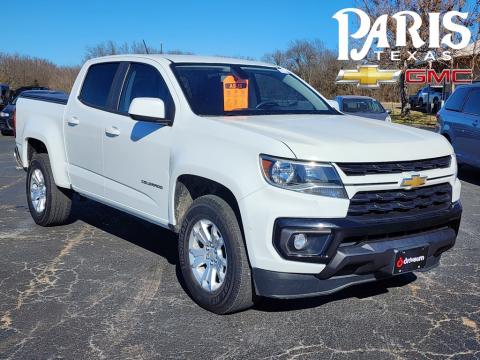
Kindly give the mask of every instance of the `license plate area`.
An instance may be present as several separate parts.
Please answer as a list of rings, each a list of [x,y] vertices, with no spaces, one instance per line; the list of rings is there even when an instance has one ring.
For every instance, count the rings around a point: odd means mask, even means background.
[[[395,260],[392,273],[395,274],[404,273],[414,271],[425,267],[427,259],[428,251],[428,246],[424,246],[420,247],[408,249],[403,249],[395,250]]]

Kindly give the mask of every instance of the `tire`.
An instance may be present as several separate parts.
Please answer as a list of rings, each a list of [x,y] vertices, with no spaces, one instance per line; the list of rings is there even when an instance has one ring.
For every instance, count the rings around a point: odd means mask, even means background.
[[[70,216],[72,206],[71,191],[69,190],[57,187],[54,181],[49,159],[48,154],[44,153],[34,155],[30,163],[27,173],[26,190],[29,209],[32,217],[36,224],[43,226],[49,226],[65,224]],[[40,176],[43,177],[43,182],[38,180]]]
[[[423,100],[424,99],[419,99],[418,104],[419,108],[423,110],[424,105]]]
[[[237,312],[253,306],[253,298],[251,273],[242,233],[235,214],[231,207],[220,197],[212,195],[207,195],[196,199],[186,213],[179,234],[179,262],[185,284],[191,296],[196,303],[205,309],[217,314],[225,314]],[[224,256],[226,260],[225,267],[216,264],[222,264],[221,260],[209,266],[213,269],[221,269],[213,274],[209,281],[203,280],[203,274],[208,274],[208,246],[201,248],[200,231],[204,224],[210,235],[210,239],[215,239],[214,233],[218,228],[220,238],[223,238],[223,246],[220,250],[213,245],[209,251],[219,254],[217,261]],[[193,251],[198,251],[207,255],[198,255],[199,261],[196,267],[191,266],[194,258]],[[224,269],[222,282],[220,275]]]

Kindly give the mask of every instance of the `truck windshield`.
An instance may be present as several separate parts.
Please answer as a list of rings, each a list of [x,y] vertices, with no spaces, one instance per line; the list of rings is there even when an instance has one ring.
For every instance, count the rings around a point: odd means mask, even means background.
[[[372,99],[356,98],[352,98],[348,99],[343,99],[343,108],[345,112],[356,113],[356,112],[367,113],[385,113],[385,110],[381,104],[377,101]]]
[[[269,67],[222,64],[182,64],[178,63],[171,66],[193,111],[198,115],[213,116],[297,114],[338,114],[326,102],[300,80],[285,70]]]

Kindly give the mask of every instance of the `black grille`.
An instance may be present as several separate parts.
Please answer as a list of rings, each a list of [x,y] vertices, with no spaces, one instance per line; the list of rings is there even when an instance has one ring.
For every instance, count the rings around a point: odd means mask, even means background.
[[[358,176],[374,174],[389,174],[413,171],[418,171],[442,168],[447,168],[450,166],[451,158],[450,156],[445,156],[431,159],[408,161],[393,162],[371,163],[337,163],[337,164],[347,176]]]
[[[348,216],[357,217],[379,218],[384,217],[392,217],[398,215],[410,215],[446,209],[451,205],[452,191],[450,184],[446,183],[442,184],[429,186],[408,190],[394,190],[374,191],[358,192],[350,201],[350,206],[348,212]]]

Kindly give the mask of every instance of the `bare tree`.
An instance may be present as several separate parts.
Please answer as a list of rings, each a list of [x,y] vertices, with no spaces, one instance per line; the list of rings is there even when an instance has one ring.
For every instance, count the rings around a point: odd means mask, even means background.
[[[13,89],[23,86],[45,86],[54,89],[65,91],[70,91],[79,69],[78,67],[59,67],[47,60],[14,54],[12,55],[0,53],[0,82],[8,84]]]
[[[111,55],[126,54],[143,54],[147,53],[152,54],[159,54],[163,53],[174,54],[191,54],[191,53],[173,49],[173,50],[164,51],[161,43],[159,48],[147,46],[147,48],[143,42],[144,41],[135,41],[131,43],[118,43],[111,41],[106,41],[96,45],[87,47],[86,52],[84,57],[84,61],[93,58]]]
[[[336,76],[340,68],[340,64],[336,59],[336,55],[333,51],[326,48],[321,40],[296,40],[291,43],[285,51],[277,50],[264,56],[263,60],[286,68],[298,75],[328,97],[333,97],[337,92],[337,87],[335,83]]]

